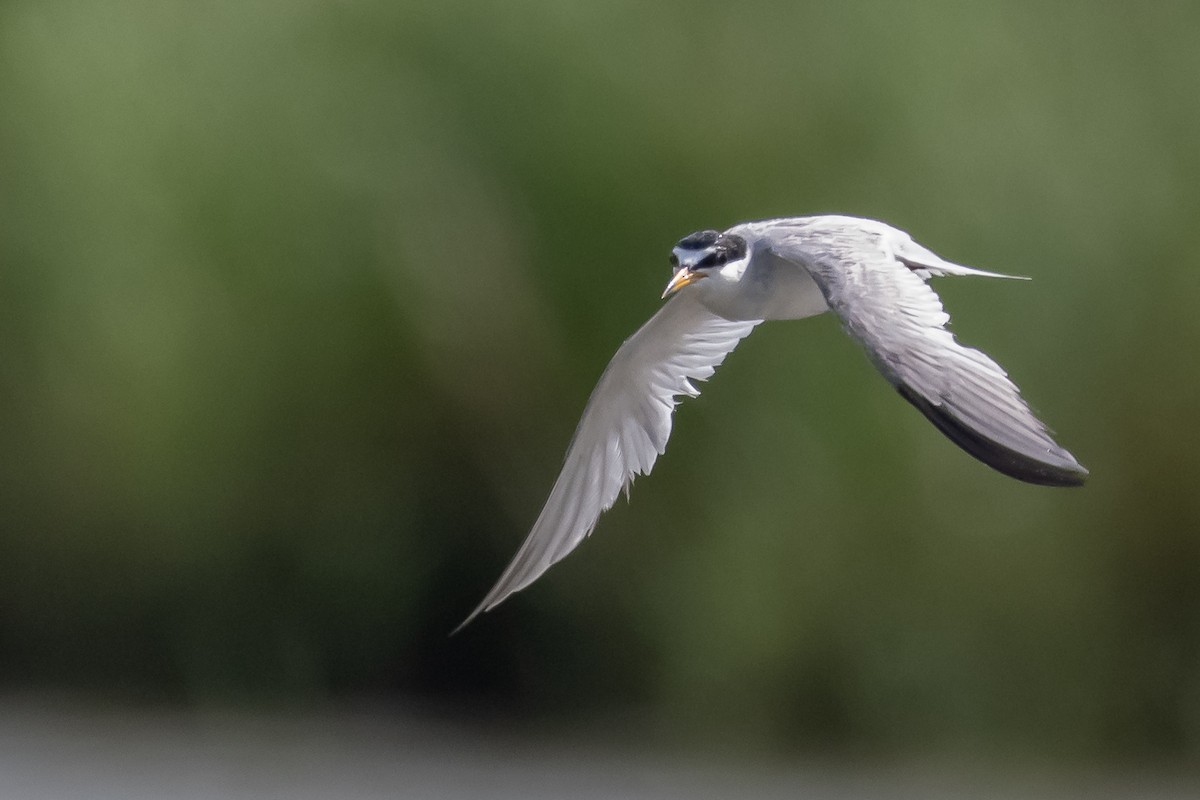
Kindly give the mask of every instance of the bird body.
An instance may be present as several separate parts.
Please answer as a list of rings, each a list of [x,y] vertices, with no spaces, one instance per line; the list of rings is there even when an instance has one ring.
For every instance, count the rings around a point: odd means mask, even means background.
[[[703,230],[680,239],[670,255],[675,272],[664,293],[666,304],[619,348],[592,392],[567,452],[562,469],[538,520],[497,583],[462,625],[528,585],[577,546],[636,475],[647,474],[666,447],[677,397],[699,395],[692,381],[708,379],[730,351],[762,321],[806,318],[832,309],[886,379],[952,441],[994,469],[1026,482],[1056,486],[1080,485],[1088,473],[1073,456],[1054,442],[1044,425],[1034,416],[1002,368],[982,352],[960,345],[945,327],[949,318],[927,280],[935,276],[1011,277],[950,263],[917,243],[907,234],[880,221],[833,215],[777,219],[739,224],[725,231]]]
[[[721,235],[742,237],[747,243],[748,258],[735,263],[727,263],[700,297],[701,302],[714,313],[732,319],[784,320],[806,318],[830,310],[829,301],[809,268],[797,269],[797,264],[831,262],[836,265],[864,264],[864,272],[875,266],[890,267],[897,262],[912,264],[924,280],[933,275],[971,275],[1002,278],[1012,277],[949,263],[913,241],[908,234],[879,221],[836,215],[826,215],[746,223],[735,226]],[[866,259],[877,257],[879,265]]]

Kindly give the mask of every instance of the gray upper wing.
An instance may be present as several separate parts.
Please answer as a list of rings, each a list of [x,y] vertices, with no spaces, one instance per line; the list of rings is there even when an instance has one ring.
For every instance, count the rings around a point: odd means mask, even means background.
[[[1005,474],[1032,483],[1064,486],[1081,484],[1088,471],[1052,439],[1046,427],[1036,418],[1002,368],[983,352],[960,345],[945,326],[949,320],[935,291],[925,282],[929,274],[973,274],[977,272],[945,261],[915,243],[905,234],[880,223],[847,219],[834,225],[777,224],[763,242],[777,255],[808,270],[849,333],[863,344],[871,360],[907,401],[923,412],[944,434],[970,454]]]
[[[529,585],[556,562],[573,550],[592,530],[602,512],[607,510],[638,474],[648,474],[665,449],[671,430],[673,410],[679,396],[695,396],[700,393],[690,381],[708,379],[730,351],[759,323],[755,321],[729,321],[707,311],[690,292],[676,295],[617,350],[591,395],[565,457],[563,467],[534,526],[499,580],[460,628],[513,593]]]

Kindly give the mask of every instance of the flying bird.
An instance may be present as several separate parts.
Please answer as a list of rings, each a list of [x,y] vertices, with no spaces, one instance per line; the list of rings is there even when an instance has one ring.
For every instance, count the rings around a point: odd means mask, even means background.
[[[1026,482],[1050,486],[1080,486],[1089,472],[1067,451],[1056,443],[998,364],[982,352],[959,344],[946,326],[949,318],[928,279],[945,276],[1013,277],[949,263],[891,225],[868,219],[830,215],[776,219],[739,224],[723,232],[703,229],[677,242],[669,259],[674,272],[662,296],[668,302],[618,349],[590,396],[567,451],[563,467],[533,528],[493,588],[459,628],[529,585],[591,533],[599,517],[639,475],[648,474],[667,443],[678,398],[700,394],[692,381],[708,379],[736,345],[763,321],[801,319],[832,310],[886,379],[945,435],[972,456],[1000,472]]]

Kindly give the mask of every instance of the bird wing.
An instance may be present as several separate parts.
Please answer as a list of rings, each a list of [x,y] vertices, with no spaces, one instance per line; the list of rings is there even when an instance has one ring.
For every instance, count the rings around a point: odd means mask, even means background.
[[[1045,425],[1036,418],[1005,371],[983,352],[961,345],[946,328],[949,318],[934,290],[925,282],[930,275],[995,275],[946,262],[898,231],[877,222],[878,227],[846,225],[823,229],[783,227],[765,240],[773,253],[806,269],[817,282],[831,309],[840,317],[846,330],[864,346],[870,359],[899,392],[951,440],[978,459],[1005,474],[1030,483],[1059,486],[1080,485],[1088,472],[1073,456],[1054,441]]]
[[[671,431],[673,411],[679,396],[698,396],[699,391],[690,381],[708,379],[741,339],[748,335],[760,321],[729,321],[706,310],[691,292],[677,294],[617,350],[592,393],[570,444],[561,471],[534,526],[500,579],[460,628],[532,582],[571,551],[591,532],[601,514],[611,507],[623,489],[627,492],[635,476],[650,472],[658,456],[664,452]]]

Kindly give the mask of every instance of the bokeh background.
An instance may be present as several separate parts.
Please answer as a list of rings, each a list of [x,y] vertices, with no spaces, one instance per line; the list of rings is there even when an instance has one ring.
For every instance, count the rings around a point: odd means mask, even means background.
[[[75,702],[164,709],[309,709],[353,701],[386,715],[411,708],[498,735],[539,730],[693,754],[725,749],[751,758],[1011,761],[1189,772],[1200,757],[1200,370],[1200,247],[1200,5],[1071,3],[77,2],[8,1],[0,7],[0,682],[4,697],[67,693]],[[701,399],[682,404],[669,452],[574,555],[502,607],[448,638],[498,575],[536,516],[589,391],[615,347],[658,307],[670,244],[690,230],[823,211],[884,218],[953,261],[1034,277],[1033,283],[940,280],[959,338],[995,355],[1093,477],[1083,490],[1048,490],[1005,479],[962,454],[892,391],[830,317],[762,327],[730,357]]]

